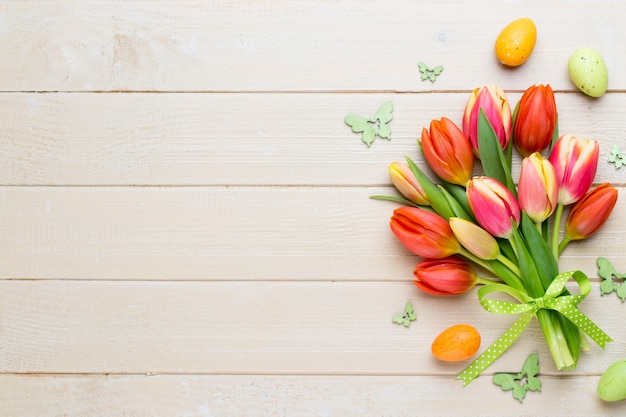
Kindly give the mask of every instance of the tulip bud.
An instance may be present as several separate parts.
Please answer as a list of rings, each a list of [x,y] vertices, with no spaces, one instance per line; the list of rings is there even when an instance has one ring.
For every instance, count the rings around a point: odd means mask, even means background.
[[[389,167],[389,173],[392,182],[401,194],[409,200],[418,205],[422,205],[426,206],[430,205],[429,201],[421,186],[415,177],[408,164],[401,162],[393,162]]]
[[[500,182],[490,177],[481,176],[483,177],[474,177],[468,184],[466,191],[470,207],[478,223],[493,236],[507,239],[511,237],[515,228],[519,225],[521,215],[518,203],[512,193]]]
[[[552,140],[557,124],[557,110],[553,91],[549,85],[533,85],[524,92],[519,103],[513,130],[514,143],[522,156],[527,156],[535,152],[541,152],[549,146]]]
[[[451,217],[449,221],[450,226],[455,236],[462,246],[472,254],[483,260],[489,260],[496,259],[500,254],[500,249],[496,240],[489,232],[472,222],[459,217]]]
[[[574,203],[584,196],[592,184],[596,173],[599,155],[599,145],[597,141],[578,138],[571,135],[562,135],[556,142],[550,155],[549,159],[554,167],[559,187],[558,203],[565,205]]]
[[[474,154],[479,158],[478,139],[478,125],[479,113],[481,109],[491,124],[503,149],[507,147],[511,136],[512,118],[510,106],[503,90],[499,87],[491,85],[480,88],[476,88],[470,96],[466,104],[463,120],[463,131],[470,141]]]
[[[606,222],[616,203],[618,194],[617,190],[608,183],[604,183],[589,192],[572,207],[567,218],[565,228],[565,238],[570,241],[584,239],[596,233],[599,229]]]
[[[391,219],[390,226],[392,231],[404,246],[414,253],[425,258],[433,258],[438,259],[459,253],[460,245],[455,237],[447,221],[437,214],[426,210],[414,207],[405,206],[396,209]]]
[[[478,276],[468,263],[461,259],[454,257],[448,257],[443,259],[426,259],[419,263],[415,268],[414,273],[415,279],[414,283],[420,290],[433,295],[449,296],[461,294],[473,288],[478,283]]]
[[[542,222],[550,216],[556,208],[558,200],[558,188],[556,176],[554,168],[549,160],[543,158],[540,153],[536,152],[523,159],[518,188],[518,198],[520,209],[526,212],[531,220],[536,223]]]
[[[430,131],[425,128],[422,131],[421,143],[424,156],[431,169],[442,179],[448,182],[460,185],[466,185],[472,174],[474,162],[474,157],[470,142],[460,129],[449,119],[444,117],[439,120],[432,120],[430,124]]]

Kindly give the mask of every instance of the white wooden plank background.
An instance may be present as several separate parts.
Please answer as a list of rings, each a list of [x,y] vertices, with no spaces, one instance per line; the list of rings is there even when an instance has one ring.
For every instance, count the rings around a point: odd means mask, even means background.
[[[570,244],[560,263],[562,270],[580,268],[593,278],[593,291],[580,307],[616,340],[604,352],[594,344],[573,373],[556,372],[536,322],[492,368],[465,389],[454,377],[466,364],[440,364],[428,352],[433,338],[448,325],[468,321],[480,330],[485,348],[515,319],[485,313],[476,301],[474,292],[449,300],[420,294],[410,281],[416,259],[400,246],[387,227],[393,203],[369,200],[369,195],[391,193],[386,166],[409,155],[418,161],[416,140],[429,120],[446,115],[459,123],[469,91],[492,82],[506,89],[513,104],[530,84],[550,83],[556,91],[561,131],[600,140],[601,154],[597,182],[611,181],[623,194],[626,172],[606,163],[611,143],[625,148],[626,54],[623,44],[626,3],[606,0],[537,2],[500,0],[419,2],[405,1],[52,1],[5,1],[0,4],[0,372],[0,416],[394,416],[598,416],[626,414],[626,402],[604,403],[594,393],[601,374],[613,361],[626,358],[625,306],[614,294],[600,298],[594,260],[607,256],[619,270],[626,271],[626,209],[621,199],[603,231],[586,242]],[[538,24],[538,44],[529,62],[514,70],[499,66],[491,49],[497,34],[507,22],[521,16],[529,16]],[[596,101],[577,92],[567,77],[568,54],[585,45],[602,52],[610,73],[609,93]],[[530,352],[540,353],[543,393],[529,393],[522,405],[490,382],[494,371],[517,371]],[[393,139],[366,147],[342,121],[346,114],[370,115],[386,100],[394,101]],[[410,299],[419,318],[408,330],[390,322]],[[420,82],[417,62],[446,67],[436,83]]]

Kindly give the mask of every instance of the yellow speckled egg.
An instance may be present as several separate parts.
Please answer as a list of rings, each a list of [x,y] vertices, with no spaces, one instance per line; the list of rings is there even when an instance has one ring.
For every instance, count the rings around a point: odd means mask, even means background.
[[[535,46],[537,35],[537,30],[533,21],[528,18],[520,18],[511,22],[501,30],[495,43],[495,52],[498,59],[502,64],[509,66],[518,66],[524,63],[532,53]]]
[[[568,64],[568,70],[570,78],[579,90],[592,97],[600,97],[606,92],[608,85],[608,73],[606,65],[601,55],[591,48],[579,48],[570,57]]]

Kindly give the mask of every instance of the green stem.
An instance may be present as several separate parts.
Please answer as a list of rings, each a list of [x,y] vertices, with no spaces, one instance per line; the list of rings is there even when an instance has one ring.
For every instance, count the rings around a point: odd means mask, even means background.
[[[496,280],[482,277],[478,277],[477,283],[480,284],[484,285],[497,283],[501,282],[500,280]]]
[[[542,227],[542,223],[544,222],[535,222],[534,225],[535,223],[535,228],[536,228],[540,235],[542,235],[543,232]]]
[[[482,259],[474,255],[465,249],[461,247],[459,251],[459,254],[470,260],[475,263],[487,270],[497,275],[495,271]]]
[[[527,293],[519,276],[509,269],[502,263],[498,264],[495,260],[490,261],[492,264],[472,254],[464,248],[461,247],[458,254],[482,267],[486,270],[492,273],[501,279],[507,284],[519,291],[525,294]]]
[[[558,250],[559,255],[562,253],[566,246],[570,243],[571,239],[566,236],[564,238],[559,245]]]
[[[575,366],[575,362],[570,352],[568,344],[561,327],[548,310],[540,309],[536,315],[542,329],[546,342],[551,353],[556,366],[558,370],[572,370]]]
[[[561,221],[564,207],[563,204],[559,203],[555,211],[554,222],[553,226],[552,239],[552,244],[551,246],[553,255],[557,261],[559,258],[559,242],[558,244]]]
[[[503,264],[508,268],[516,275],[521,278],[521,272],[518,266],[516,265],[510,260],[505,256],[501,254],[495,259],[497,260]]]

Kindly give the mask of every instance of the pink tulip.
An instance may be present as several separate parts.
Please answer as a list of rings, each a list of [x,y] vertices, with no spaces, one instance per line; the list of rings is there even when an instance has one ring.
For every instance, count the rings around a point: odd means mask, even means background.
[[[558,204],[566,205],[574,203],[584,196],[592,184],[596,173],[599,155],[599,145],[597,141],[578,138],[574,136],[565,134],[561,136],[556,142],[550,155],[549,160],[554,166],[559,188]]]
[[[480,108],[484,111],[485,115],[490,122],[503,149],[506,148],[510,140],[512,125],[512,118],[510,106],[503,90],[499,87],[491,85],[480,88],[477,88],[472,92],[466,104],[463,120],[463,131],[470,141],[475,155],[479,157],[478,140],[478,122]]]
[[[415,268],[414,273],[415,279],[414,284],[421,290],[427,293],[435,295],[446,296],[458,295],[467,291],[474,287],[478,281],[478,277],[474,270],[464,260],[454,257],[449,257],[442,259],[427,259],[419,263]]]
[[[391,219],[390,226],[392,231],[404,246],[414,253],[425,258],[444,258],[459,252],[460,246],[451,229],[447,221],[437,214],[420,208],[406,206],[395,209]]]
[[[556,208],[558,200],[558,185],[554,168],[549,160],[543,158],[539,152],[535,152],[523,159],[518,189],[518,198],[520,209],[526,212],[530,219],[537,223],[543,222],[553,213]]]
[[[394,185],[402,195],[415,204],[427,206],[430,204],[426,195],[407,163],[401,162],[393,162],[389,167],[389,172],[391,180]]]
[[[490,177],[481,176],[483,177],[474,177],[468,184],[466,191],[470,207],[478,223],[493,236],[507,239],[511,237],[515,228],[519,225],[521,215],[519,206],[517,201],[511,192],[502,184],[498,181]]]

